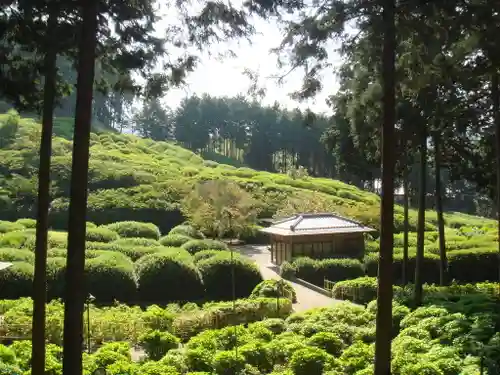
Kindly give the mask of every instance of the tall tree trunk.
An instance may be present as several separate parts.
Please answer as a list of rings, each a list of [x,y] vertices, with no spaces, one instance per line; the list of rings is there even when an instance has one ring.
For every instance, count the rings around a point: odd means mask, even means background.
[[[402,284],[407,286],[408,280],[408,254],[409,242],[408,238],[409,230],[409,196],[408,171],[406,168],[403,183],[403,195],[404,217],[403,250],[402,275]]]
[[[392,300],[393,296],[392,281],[394,214],[394,179],[395,157],[394,149],[395,139],[394,131],[395,115],[395,50],[396,46],[395,35],[395,0],[385,0],[383,11],[384,39],[382,60],[383,64],[382,71],[383,77],[383,110],[382,145],[382,172],[381,225],[379,259],[376,328],[375,355],[374,375],[389,375],[391,371],[392,308]]]
[[[495,125],[496,151],[496,170],[497,178],[496,195],[497,217],[497,227],[498,235],[497,233],[498,251],[498,261],[499,281],[500,279],[500,103],[499,80],[499,75],[497,71],[494,71],[492,75],[491,90],[491,96],[492,100],[494,121]],[[495,67],[497,65],[492,65]]]
[[[419,199],[418,215],[417,234],[417,247],[415,269],[415,279],[414,302],[415,306],[419,306],[422,304],[423,296],[423,281],[422,268],[424,257],[425,212],[426,206],[426,174],[427,152],[427,133],[425,121],[421,126],[420,165],[420,176]]]
[[[44,64],[45,72],[41,139],[38,178],[38,195],[35,250],[35,260],[33,290],[32,350],[32,375],[45,375],[45,335],[46,297],[46,273],[49,207],[50,203],[50,170],[52,146],[53,117],[55,102],[55,89],[57,69],[56,65],[57,59],[57,47],[56,36],[58,16],[58,9],[52,9],[48,19],[46,52]]]
[[[95,60],[97,40],[97,19],[98,13],[97,0],[86,0],[82,5],[82,19],[81,39],[79,45],[79,53],[74,135],[68,230],[68,246],[66,280],[63,349],[63,375],[82,375],[83,316],[85,299],[85,283],[84,276],[85,254],[86,216],[88,173],[90,133],[91,129],[93,88],[95,69]]]
[[[435,148],[434,151],[435,173],[435,192],[437,220],[439,236],[440,269],[440,286],[446,285],[447,281],[447,260],[445,242],[445,229],[443,212],[443,208],[441,174],[441,141],[439,131],[436,129],[434,133],[434,144]]]

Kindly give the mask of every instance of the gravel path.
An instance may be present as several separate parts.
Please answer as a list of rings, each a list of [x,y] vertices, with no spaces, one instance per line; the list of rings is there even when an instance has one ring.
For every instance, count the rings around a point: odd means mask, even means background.
[[[266,246],[247,245],[236,248],[237,251],[255,261],[260,269],[264,279],[280,279],[278,267],[270,263],[270,254]],[[291,283],[296,292],[298,302],[293,305],[295,311],[299,312],[313,308],[330,306],[337,301],[304,286],[290,281],[287,281]]]

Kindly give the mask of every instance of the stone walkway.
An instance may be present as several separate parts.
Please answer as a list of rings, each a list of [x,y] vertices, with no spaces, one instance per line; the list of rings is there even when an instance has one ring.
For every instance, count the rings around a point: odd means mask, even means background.
[[[266,247],[266,246],[247,245],[236,248],[236,250],[241,254],[254,260],[259,267],[262,275],[264,279],[280,279],[278,267],[275,266],[270,263],[270,254]],[[300,312],[313,308],[330,306],[337,301],[302,285],[289,281],[292,285],[296,292],[298,302],[293,305],[295,311]]]

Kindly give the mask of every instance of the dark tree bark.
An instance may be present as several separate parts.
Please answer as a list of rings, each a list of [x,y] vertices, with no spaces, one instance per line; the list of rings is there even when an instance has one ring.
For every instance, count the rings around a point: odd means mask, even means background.
[[[97,38],[97,18],[98,12],[96,0],[85,0],[82,4],[82,21],[81,38],[79,46],[79,53],[74,136],[68,230],[68,249],[66,279],[64,326],[63,349],[63,375],[82,375],[83,316],[85,299],[84,288],[84,278],[87,190],[88,179],[89,147],[92,113],[93,86],[95,70],[95,61]]]
[[[383,5],[383,18],[384,38],[382,62],[383,88],[383,113],[382,136],[382,186],[381,209],[381,225],[379,259],[376,328],[375,355],[375,375],[389,375],[391,371],[392,308],[392,300],[393,296],[392,281],[394,214],[394,203],[395,133],[394,129],[395,119],[395,50],[396,46],[395,33],[395,0],[384,0]]]
[[[56,38],[58,11],[54,8],[49,15],[46,40],[47,44],[44,64],[45,74],[41,139],[38,178],[38,197],[35,248],[35,258],[33,292],[32,348],[32,375],[45,375],[45,327],[46,305],[46,273],[48,230],[48,218],[50,202],[50,170],[52,146],[53,117],[56,91],[55,87],[57,70],[56,64],[57,60],[57,47]]]
[[[405,171],[403,182],[403,196],[404,218],[403,248],[402,277],[402,284],[407,286],[408,280],[408,254],[409,242],[408,238],[409,228],[409,187],[408,181],[409,177],[408,175],[408,171]]]
[[[494,71],[492,75],[491,84],[491,94],[495,127],[496,161],[496,175],[497,179],[496,194],[497,217],[498,243],[498,259],[499,281],[500,279],[500,103],[499,80],[499,76],[498,72]]]
[[[421,125],[420,165],[420,176],[419,199],[418,215],[417,234],[417,246],[415,272],[415,279],[414,302],[415,306],[421,306],[423,299],[423,281],[422,268],[424,257],[424,245],[425,223],[426,195],[426,174],[427,152],[427,131],[425,121]]]
[[[436,208],[439,237],[440,268],[440,285],[446,285],[447,281],[447,259],[445,243],[445,229],[443,212],[443,208],[441,174],[441,138],[438,130],[435,130],[434,135],[434,143],[435,181]]]

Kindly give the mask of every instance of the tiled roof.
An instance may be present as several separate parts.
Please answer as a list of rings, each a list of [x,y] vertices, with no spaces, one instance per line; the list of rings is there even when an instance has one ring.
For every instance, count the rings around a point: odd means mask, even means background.
[[[263,232],[288,236],[296,236],[307,235],[324,234],[345,233],[366,232],[373,231],[373,229],[366,227],[360,223],[331,213],[303,213],[276,222],[269,227],[261,230]]]

